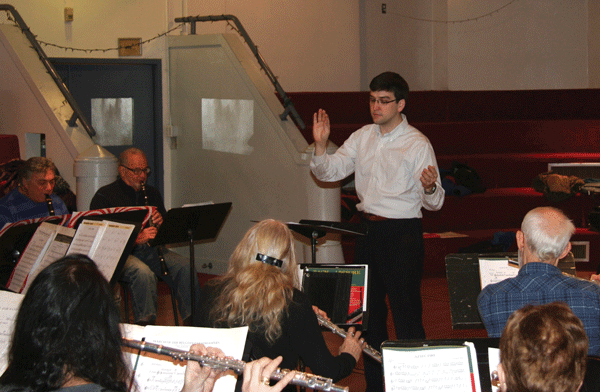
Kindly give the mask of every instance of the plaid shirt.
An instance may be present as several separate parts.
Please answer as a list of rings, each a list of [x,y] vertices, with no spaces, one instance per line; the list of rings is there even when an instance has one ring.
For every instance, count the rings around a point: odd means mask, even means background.
[[[582,320],[589,342],[589,355],[600,355],[600,286],[596,283],[566,276],[555,266],[540,262],[532,262],[524,265],[520,270],[517,276],[485,287],[478,297],[478,310],[490,337],[500,337],[510,314],[527,304],[539,305],[557,301],[567,302],[574,314]]]

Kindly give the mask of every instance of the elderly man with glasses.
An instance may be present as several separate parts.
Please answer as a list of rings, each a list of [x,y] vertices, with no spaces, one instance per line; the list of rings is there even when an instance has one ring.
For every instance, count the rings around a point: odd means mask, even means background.
[[[170,287],[177,298],[178,308],[185,325],[191,325],[191,289],[189,260],[184,257],[161,246],[150,246],[149,241],[154,239],[166,213],[163,200],[159,191],[155,188],[146,184],[150,169],[144,152],[136,148],[129,148],[120,154],[118,165],[119,178],[114,182],[99,189],[94,196],[90,204],[90,209],[99,209],[103,208],[147,205],[157,207],[152,216],[152,225],[144,228],[138,236],[134,250],[127,260],[120,280],[129,285],[131,290],[135,323],[142,325],[152,324],[156,321],[157,305],[157,277],[160,276]],[[196,298],[200,296],[198,285],[194,285]]]

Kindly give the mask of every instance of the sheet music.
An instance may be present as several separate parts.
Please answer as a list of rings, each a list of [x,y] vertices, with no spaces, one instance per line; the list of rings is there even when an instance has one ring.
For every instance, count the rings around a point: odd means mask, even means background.
[[[104,230],[105,226],[103,222],[88,220],[83,220],[79,226],[70,246],[67,254],[73,254],[77,253],[87,255],[89,255],[95,240],[98,233]]]
[[[469,346],[464,346],[434,346],[412,347],[389,347],[383,349],[384,373],[385,387],[387,392],[402,391],[434,391],[461,392],[470,391],[477,392],[481,390],[478,375],[472,372],[477,369],[476,356],[470,354]]]
[[[54,235],[55,231],[58,226],[46,222],[42,222],[27,245],[9,280],[7,287],[10,290],[16,292],[21,292],[30,272],[41,262],[43,255]]]
[[[37,275],[46,267],[53,262],[59,259],[65,255],[75,234],[75,230],[74,229],[62,226],[56,226],[53,240],[50,243],[40,263],[32,269],[29,273],[25,287],[22,292],[25,293]]]
[[[6,291],[0,291],[0,371],[0,375],[4,372],[8,363],[7,352],[11,341],[13,328],[17,313],[24,295],[22,294],[14,293]]]
[[[106,227],[100,238],[96,238],[95,245],[93,248],[93,253],[88,256],[95,261],[100,271],[107,280],[110,281],[122,254],[136,225],[116,223],[116,222],[103,221]]]
[[[505,279],[514,277],[518,274],[519,268],[508,264],[508,257],[503,258],[480,258],[479,262],[480,280],[482,289],[488,285],[499,282]]]
[[[170,348],[188,351],[191,345],[195,343],[201,343],[207,346],[218,347],[228,356],[238,359],[242,359],[243,351],[248,331],[248,327],[232,328],[214,328],[149,326],[143,327],[127,324],[122,324],[123,336],[131,339],[140,340],[144,337],[146,342],[163,345]],[[183,385],[185,369],[185,363],[173,361],[170,357],[158,356],[148,353],[142,353],[137,366],[135,379],[140,392],[179,392]],[[226,376],[220,377],[215,384],[213,392],[233,392],[235,388],[236,378],[230,371]],[[133,367],[136,359],[136,355],[130,355]]]

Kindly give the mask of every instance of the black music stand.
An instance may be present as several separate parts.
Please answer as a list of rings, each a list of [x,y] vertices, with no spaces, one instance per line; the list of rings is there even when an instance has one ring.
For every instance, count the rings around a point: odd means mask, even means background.
[[[155,246],[187,242],[189,246],[190,258],[190,272],[192,319],[195,322],[195,303],[196,299],[194,293],[197,279],[195,268],[194,241],[198,241],[215,239],[231,207],[231,202],[174,208],[169,210],[151,245]]]
[[[311,240],[312,264],[316,264],[316,249],[317,239],[324,237],[327,233],[331,233],[351,235],[359,235],[363,236],[366,235],[368,230],[366,225],[362,223],[350,223],[329,221],[311,220],[299,220],[299,223],[287,223],[288,227],[292,230],[310,239]]]

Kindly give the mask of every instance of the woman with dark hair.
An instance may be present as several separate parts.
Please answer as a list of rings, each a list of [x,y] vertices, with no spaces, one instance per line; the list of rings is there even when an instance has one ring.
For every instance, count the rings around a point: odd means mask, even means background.
[[[0,392],[12,391],[41,392],[56,390],[68,392],[86,392],[107,391],[126,392],[131,373],[125,361],[121,347],[122,338],[119,326],[120,316],[109,285],[92,260],[82,255],[72,255],[58,260],[42,270],[35,279],[24,297],[15,322],[12,342],[8,354],[8,367],[0,378]],[[197,362],[190,362],[186,368],[183,392],[210,392],[219,373],[206,367],[202,368]],[[223,355],[219,349],[206,349],[202,344],[192,345],[191,351],[197,354],[208,354]]]
[[[245,235],[232,254],[227,273],[204,286],[200,315],[200,327],[225,327],[248,326],[247,348],[252,360],[262,357],[275,358],[282,355],[282,368],[295,369],[299,358],[317,375],[339,380],[349,375],[360,357],[364,343],[363,339],[359,340],[360,334],[351,327],[336,357],[332,355],[326,345],[316,317],[307,296],[297,289],[297,271],[293,237],[287,225],[275,220],[268,219],[255,224]]]
[[[574,314],[566,303],[554,302],[538,306],[528,305],[514,312],[509,318],[500,339],[500,362],[497,372],[500,392],[534,391],[539,392],[575,392],[580,390],[586,373],[588,341],[582,322]]]

